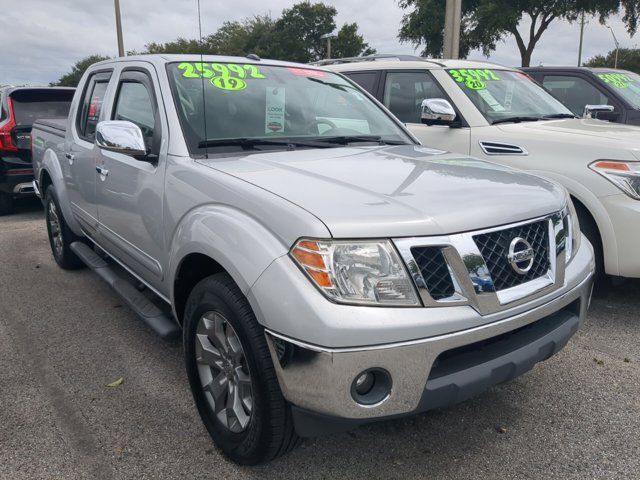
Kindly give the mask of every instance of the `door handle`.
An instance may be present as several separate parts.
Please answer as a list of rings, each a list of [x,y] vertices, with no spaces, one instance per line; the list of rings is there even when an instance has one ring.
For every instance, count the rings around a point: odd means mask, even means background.
[[[73,153],[65,153],[65,156],[69,162],[70,165],[72,165],[75,159],[75,155],[71,154]]]
[[[96,170],[100,175],[104,177],[108,176],[109,171],[106,169],[102,167],[98,166],[96,166]]]

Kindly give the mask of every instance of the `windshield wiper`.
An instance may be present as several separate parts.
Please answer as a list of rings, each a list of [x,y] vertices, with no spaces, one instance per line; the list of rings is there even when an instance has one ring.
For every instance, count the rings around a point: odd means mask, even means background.
[[[556,113],[558,114],[553,114],[545,115],[540,118],[545,119],[554,119],[573,118],[577,118],[575,115],[566,113]]]
[[[317,137],[313,139],[319,142],[324,142],[334,144],[347,145],[353,143],[376,143],[380,145],[405,145],[409,143],[403,141],[387,140],[382,139],[382,137],[378,135],[358,135],[352,136],[347,135],[343,136],[337,136]]]
[[[525,116],[513,116],[495,120],[491,124],[493,125],[503,123],[513,123],[528,122],[539,121],[541,117]]]
[[[321,148],[328,148],[329,146],[322,142],[307,140],[300,140],[289,138],[258,138],[239,137],[235,138],[213,139],[202,141],[198,143],[198,148],[203,148],[221,146],[236,146],[240,147],[244,150],[251,150],[258,146],[264,145],[283,146],[292,149],[296,147]]]

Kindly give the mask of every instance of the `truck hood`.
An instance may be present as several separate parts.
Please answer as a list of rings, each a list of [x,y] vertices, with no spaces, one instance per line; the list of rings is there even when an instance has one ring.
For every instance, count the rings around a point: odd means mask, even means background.
[[[506,124],[499,125],[499,129],[509,134],[524,136],[534,134],[559,137],[559,139],[572,137],[573,140],[578,141],[585,146],[590,144],[602,145],[603,141],[609,141],[619,147],[625,147],[640,151],[640,127],[591,119],[561,119],[555,120]]]
[[[491,227],[541,216],[562,209],[566,201],[564,189],[552,182],[502,166],[418,146],[407,145],[388,147],[351,147],[263,153],[229,157],[201,159],[199,163],[242,179],[298,205],[323,221],[335,238],[361,238],[441,235]]]

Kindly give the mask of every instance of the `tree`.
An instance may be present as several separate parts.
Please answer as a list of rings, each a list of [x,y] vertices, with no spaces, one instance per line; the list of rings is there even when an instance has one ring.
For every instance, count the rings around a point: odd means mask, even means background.
[[[618,69],[628,70],[640,74],[640,49],[621,48],[618,53]],[[607,55],[598,55],[588,60],[585,64],[585,66],[592,67],[599,67],[614,68],[616,51],[612,50]]]
[[[337,11],[334,7],[318,3],[313,4],[308,1],[302,1],[283,11],[281,16],[275,20],[268,16],[257,16],[240,21],[226,22],[214,33],[203,38],[202,44],[197,40],[181,38],[163,44],[150,43],[145,46],[145,53],[197,53],[242,56],[253,53],[266,58],[274,58],[305,63],[321,59],[326,56],[326,41],[321,38],[324,34],[333,32],[336,28],[335,18]],[[335,56],[356,56],[375,52],[358,32],[357,22],[341,26],[331,45]]]
[[[624,11],[623,20],[630,35],[635,34],[640,16],[640,0],[464,0],[462,7],[461,56],[466,57],[471,49],[481,49],[486,56],[496,48],[496,43],[508,35],[514,35],[521,57],[522,66],[529,66],[533,51],[544,33],[555,20],[565,20],[574,23],[583,11],[586,15],[597,16],[602,24],[611,16]],[[403,17],[399,37],[401,41],[413,43],[416,47],[424,46],[423,55],[438,57],[442,55],[444,22],[445,0],[399,0],[400,8],[412,10]],[[530,25],[523,34],[518,28],[524,19],[529,21]]]
[[[363,35],[358,34],[358,26],[356,22],[349,24],[344,24],[338,32],[336,37],[332,42],[332,56],[336,58],[360,56],[361,55],[368,55],[376,53],[376,50],[370,47],[368,43],[364,41]]]
[[[111,58],[109,57],[95,54],[78,61],[72,67],[71,71],[65,74],[56,81],[49,84],[52,86],[61,86],[76,87],[87,68],[88,68],[95,63]]]

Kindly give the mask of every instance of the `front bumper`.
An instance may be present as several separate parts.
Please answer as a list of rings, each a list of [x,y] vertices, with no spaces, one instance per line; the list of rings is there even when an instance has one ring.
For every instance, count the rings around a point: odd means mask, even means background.
[[[608,274],[632,278],[640,278],[640,254],[637,245],[640,234],[640,202],[624,194],[609,195],[600,199],[610,218],[615,240],[617,255],[613,259],[609,259],[610,254],[605,250],[606,270]]]
[[[297,430],[302,435],[312,435],[317,428],[337,423],[352,425],[374,420],[407,415],[460,402],[496,384],[505,382],[531,369],[534,365],[559,351],[577,330],[586,315],[592,288],[593,255],[591,245],[585,240],[573,261],[567,266],[564,286],[551,294],[530,303],[502,312],[499,319],[489,322],[478,321],[475,326],[459,329],[456,314],[468,315],[467,307],[408,309],[395,309],[399,315],[412,316],[417,309],[424,319],[449,311],[450,329],[443,333],[425,321],[423,328],[426,334],[416,340],[403,340],[360,347],[325,347],[305,342],[268,328],[266,335],[281,388],[286,399],[293,404]],[[390,394],[382,401],[373,405],[362,405],[355,400],[352,393],[353,380],[362,372],[374,368],[387,372],[391,380]],[[392,309],[360,308],[373,314],[370,331],[394,322],[390,319],[377,318],[380,313]],[[299,313],[279,297],[285,309],[280,313],[300,318]],[[359,318],[350,318],[347,311],[341,318],[343,324],[357,322]],[[400,332],[413,331],[401,323]],[[361,330],[361,338],[368,338],[369,331]],[[309,332],[315,329],[304,319]],[[283,356],[283,345],[290,353]]]

